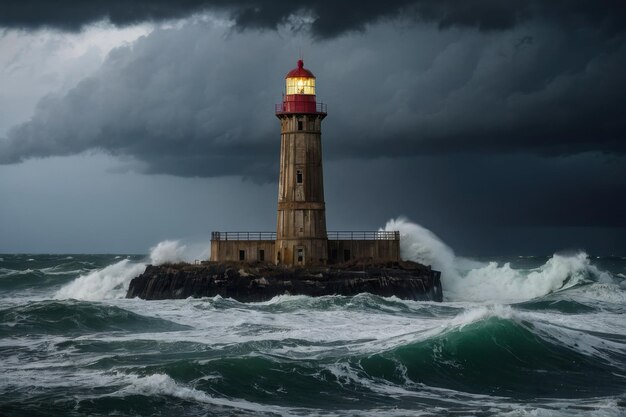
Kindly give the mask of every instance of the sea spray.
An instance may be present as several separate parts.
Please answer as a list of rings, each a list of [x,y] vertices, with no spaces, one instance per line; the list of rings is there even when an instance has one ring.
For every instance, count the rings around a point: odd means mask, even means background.
[[[607,283],[612,282],[611,275],[591,265],[588,255],[583,252],[571,255],[555,254],[543,265],[538,268],[527,270],[512,268],[510,263],[499,264],[495,262],[483,263],[456,256],[453,250],[431,231],[404,218],[389,220],[383,230],[399,230],[401,235],[401,258],[431,265],[442,272],[442,283],[445,299],[452,301],[473,301],[484,302],[521,301],[543,296],[552,292],[577,285],[591,279]]]
[[[186,257],[185,255],[186,245],[181,244],[179,240],[167,240],[160,242],[150,250],[150,263],[154,265],[160,265],[166,263],[171,263],[184,261]]]
[[[184,243],[179,240],[165,240],[150,249],[150,263],[153,265],[160,265],[166,263],[187,262],[191,263],[197,260],[206,260],[210,258],[210,245],[207,245],[206,241],[187,241]]]
[[[80,276],[57,291],[55,295],[55,299],[99,300],[121,298],[125,297],[130,281],[144,271],[147,263],[141,262],[134,262],[128,259],[124,259],[115,263]],[[198,251],[191,253],[186,245],[177,240],[165,240],[152,247],[147,262],[156,265],[173,262],[186,261]]]
[[[125,296],[130,280],[141,273],[145,268],[144,263],[137,263],[125,259],[102,269],[93,271],[85,275],[80,276],[57,291],[55,295],[56,299],[66,299],[97,300],[118,298],[122,298]]]
[[[484,267],[470,270],[460,279],[452,281],[448,288],[450,296],[473,301],[495,300],[504,301],[518,301],[531,299],[582,283],[589,277],[590,265],[588,256],[584,253],[580,253],[570,256],[554,255],[543,265],[538,268],[529,270],[520,270],[512,268],[509,262],[501,266],[494,262],[490,262]]]
[[[415,261],[426,265],[430,265],[435,269],[441,271],[443,277],[457,277],[458,273],[455,268],[456,257],[453,250],[431,231],[415,223],[413,223],[401,217],[396,219],[392,219],[387,222],[383,230],[388,231],[400,231],[400,244],[401,256],[403,259]]]

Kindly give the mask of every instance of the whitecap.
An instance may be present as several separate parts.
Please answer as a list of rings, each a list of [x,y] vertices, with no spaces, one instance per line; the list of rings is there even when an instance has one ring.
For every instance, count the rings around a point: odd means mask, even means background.
[[[572,287],[591,278],[599,282],[608,283],[613,282],[610,274],[600,270],[591,264],[588,255],[583,252],[571,255],[555,254],[539,267],[532,269],[521,269],[513,268],[510,263],[499,264],[495,262],[480,262],[470,259],[456,256],[453,250],[428,229],[402,218],[389,220],[383,230],[399,230],[401,235],[400,247],[402,258],[428,265],[442,272],[442,285],[445,299],[451,301],[506,302],[521,301],[543,296],[556,291]]]
[[[140,376],[132,374],[127,375],[130,384],[113,395],[118,395],[137,394],[150,396],[161,395],[170,396],[185,400],[199,402],[242,410],[246,410],[258,413],[275,413],[279,415],[291,414],[294,410],[284,407],[267,405],[250,402],[242,399],[231,399],[214,397],[204,392],[191,387],[180,384],[166,374],[157,373],[145,376]]]
[[[145,265],[141,263],[133,263],[127,260],[123,260],[104,268],[93,271],[85,275],[80,276],[57,291],[55,295],[56,299],[70,299],[95,300],[117,298],[124,298],[129,284],[132,279],[140,274],[145,269]]]
[[[88,300],[112,299],[125,297],[130,281],[144,271],[146,265],[143,263],[130,261],[129,257],[115,263],[80,276],[57,291],[55,295],[56,299],[66,299],[70,298]],[[149,259],[153,266],[168,262],[179,262],[185,259],[186,246],[177,241],[166,240],[159,243],[151,249]],[[52,274],[49,270],[45,273]],[[114,258],[119,259],[120,255]],[[70,271],[62,274],[74,272]]]
[[[4,268],[0,268],[0,277],[4,276],[4,277],[16,275],[23,275],[35,272],[35,270],[28,268],[24,270],[17,270]]]

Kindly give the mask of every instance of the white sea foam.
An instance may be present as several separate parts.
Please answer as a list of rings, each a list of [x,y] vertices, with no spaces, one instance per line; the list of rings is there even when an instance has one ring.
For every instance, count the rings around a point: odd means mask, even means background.
[[[537,406],[526,405],[522,406],[512,405],[508,407],[514,409],[511,411],[503,411],[498,414],[504,417],[559,417],[563,416],[570,417],[588,416],[601,417],[624,417],[623,408],[613,399],[593,399],[578,399],[574,402],[570,400],[554,400],[548,405]]]
[[[530,270],[513,269],[508,262],[501,266],[494,262],[489,263],[483,267],[467,271],[464,276],[460,275],[443,284],[452,297],[468,300],[479,301],[492,299],[506,301],[525,300],[542,296],[558,290],[573,286],[584,281],[588,276],[591,267],[587,255],[582,253],[572,256],[553,255],[543,266]]]
[[[178,383],[166,374],[154,374],[146,376],[139,376],[131,374],[127,376],[131,383],[126,387],[116,393],[116,395],[139,394],[151,396],[160,395],[170,396],[186,400],[216,405],[218,406],[251,411],[257,413],[275,413],[281,415],[289,414],[290,409],[278,406],[265,405],[251,402],[241,399],[232,399],[214,397],[204,392],[191,387],[185,386]]]
[[[594,283],[594,284],[575,289],[568,294],[573,299],[584,303],[590,301],[596,301],[612,303],[623,306],[626,305],[626,292],[621,290],[626,289],[626,281],[619,284],[603,283]]]
[[[449,300],[458,300],[483,302],[504,301],[517,301],[526,300],[542,296],[558,290],[570,287],[582,282],[591,277],[600,282],[608,283],[612,282],[611,276],[591,265],[588,255],[582,252],[572,255],[553,255],[546,263],[535,269],[515,269],[508,263],[501,265],[495,262],[483,263],[455,256],[454,251],[433,233],[427,229],[403,218],[389,220],[383,230],[399,230],[401,234],[401,253],[403,258],[430,265],[442,272],[442,284],[445,297]]]
[[[28,268],[24,270],[16,270],[4,268],[0,268],[0,277],[10,276],[17,275],[22,275],[29,274],[35,272],[35,270]]]
[[[55,272],[48,269],[50,268],[46,268],[46,270],[42,269],[39,271],[47,275],[73,275],[82,273],[86,271],[85,269],[72,270],[68,271],[57,271]]]
[[[19,271],[15,270],[6,268],[0,268],[0,277],[9,276],[16,274]]]
[[[95,300],[123,298],[127,291],[130,281],[144,271],[146,263],[134,262],[129,259],[124,259],[115,263],[80,276],[57,291],[55,295],[56,299],[70,299]],[[193,249],[189,250],[188,246],[176,240],[165,240],[152,247],[149,257],[149,262],[154,265],[158,265],[168,262],[188,261],[198,252]],[[45,271],[46,274],[54,274],[53,272]],[[64,274],[73,272],[61,272]]]
[[[462,328],[468,325],[493,317],[505,319],[509,319],[513,318],[514,312],[511,306],[495,304],[497,305],[483,306],[479,306],[465,310],[450,320],[447,324],[448,327],[455,327]]]
[[[145,265],[141,263],[134,263],[125,259],[102,269],[96,270],[84,275],[82,275],[56,292],[55,298],[60,299],[67,299],[69,298],[87,300],[98,300],[124,297],[131,279],[143,272]]]

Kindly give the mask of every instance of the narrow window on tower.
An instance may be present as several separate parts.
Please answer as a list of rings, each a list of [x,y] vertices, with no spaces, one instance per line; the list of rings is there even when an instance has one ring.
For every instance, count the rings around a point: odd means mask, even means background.
[[[259,250],[259,257],[258,255],[259,261],[263,261],[265,260],[264,251],[265,250],[260,249],[262,250]]]
[[[245,259],[245,250],[240,250],[239,253],[239,259],[240,261],[244,261]]]
[[[297,126],[299,131],[303,130],[303,122],[302,120],[298,120],[298,126]]]
[[[297,184],[302,184],[303,182],[303,174],[302,170],[297,170],[296,175]]]

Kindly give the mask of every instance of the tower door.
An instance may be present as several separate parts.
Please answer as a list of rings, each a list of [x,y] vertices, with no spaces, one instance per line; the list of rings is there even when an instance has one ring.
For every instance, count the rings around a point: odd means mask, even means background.
[[[294,264],[299,265],[304,265],[305,263],[305,247],[303,246],[298,246],[295,248],[294,255],[295,259],[294,260]]]

